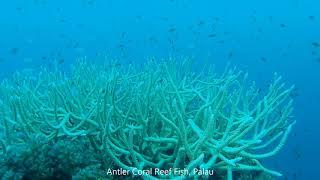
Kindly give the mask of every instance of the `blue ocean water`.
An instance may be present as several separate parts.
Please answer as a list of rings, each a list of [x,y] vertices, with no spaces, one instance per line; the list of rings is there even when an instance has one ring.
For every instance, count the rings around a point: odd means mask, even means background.
[[[320,79],[320,1],[312,0],[277,0],[262,1],[246,0],[242,1],[230,0],[223,1],[207,0],[138,0],[134,1],[124,0],[28,0],[1,1],[0,10],[0,79],[10,76],[13,72],[23,69],[38,69],[42,66],[50,67],[57,61],[60,69],[67,69],[77,58],[86,57],[90,61],[98,61],[105,56],[119,59],[122,64],[135,63],[144,63],[149,56],[158,59],[173,57],[191,57],[200,65],[210,63],[221,69],[228,63],[249,72],[250,79],[255,80],[261,88],[266,87],[274,72],[281,74],[287,83],[296,85],[294,101],[294,118],[297,122],[284,148],[275,156],[267,160],[268,167],[279,170],[284,175],[282,179],[319,179],[318,166],[320,147],[319,141]]]

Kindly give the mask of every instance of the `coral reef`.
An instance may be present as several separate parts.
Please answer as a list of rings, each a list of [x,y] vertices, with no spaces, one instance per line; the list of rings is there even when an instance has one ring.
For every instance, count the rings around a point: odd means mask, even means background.
[[[281,81],[281,77],[276,74],[266,93],[255,87],[255,82],[248,82],[246,73],[228,67],[221,75],[216,74],[213,68],[206,68],[199,72],[193,70],[191,60],[178,61],[173,59],[159,63],[151,60],[142,67],[133,65],[123,67],[113,61],[102,65],[92,64],[80,59],[68,73],[43,69],[38,73],[26,72],[17,72],[12,78],[2,81],[0,89],[0,121],[1,173],[2,177],[16,176],[27,179],[30,174],[34,177],[63,177],[69,180],[72,176],[81,178],[100,177],[116,178],[115,174],[128,172],[128,176],[137,176],[148,179],[161,178],[172,178],[209,177],[235,179],[236,175],[244,177],[249,173],[270,176],[282,176],[279,172],[264,167],[261,160],[276,154],[284,145],[294,123],[290,121],[293,107],[290,95],[294,87],[287,88]]]

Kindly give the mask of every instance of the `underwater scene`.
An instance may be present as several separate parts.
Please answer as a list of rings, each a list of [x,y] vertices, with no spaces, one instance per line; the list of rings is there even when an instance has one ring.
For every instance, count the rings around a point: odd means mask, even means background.
[[[230,180],[319,180],[320,125],[319,121],[320,101],[320,0],[271,0],[267,1],[247,0],[242,1],[230,0],[220,1],[208,0],[2,0],[0,7],[0,180],[64,180],[111,179],[197,179]]]

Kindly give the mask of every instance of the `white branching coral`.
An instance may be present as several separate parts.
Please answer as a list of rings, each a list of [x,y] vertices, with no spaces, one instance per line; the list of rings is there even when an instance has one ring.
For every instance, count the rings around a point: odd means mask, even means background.
[[[0,88],[1,116],[1,146],[5,155],[12,144],[24,142],[35,135],[42,136],[49,140],[67,137],[78,138],[91,145],[92,151],[101,163],[101,167],[121,168],[133,172],[139,170],[156,169],[182,169],[186,170],[185,178],[193,176],[203,176],[205,171],[212,171],[231,180],[234,172],[259,171],[277,176],[282,176],[279,172],[265,168],[259,160],[275,155],[283,146],[294,124],[290,119],[293,107],[290,95],[294,87],[286,88],[285,84],[281,83],[281,77],[276,74],[267,92],[263,94],[253,83],[248,83],[247,74],[237,70],[228,68],[220,75],[215,74],[211,69],[199,72],[193,71],[191,61],[187,60],[180,62],[171,60],[161,63],[150,61],[142,68],[131,65],[124,68],[115,63],[108,63],[102,66],[94,65],[84,61],[79,61],[67,75],[60,72],[50,72],[44,69],[39,74],[30,75],[18,72],[12,79],[3,81]],[[144,172],[143,176],[147,178],[175,178],[179,176],[172,171],[167,175]]]

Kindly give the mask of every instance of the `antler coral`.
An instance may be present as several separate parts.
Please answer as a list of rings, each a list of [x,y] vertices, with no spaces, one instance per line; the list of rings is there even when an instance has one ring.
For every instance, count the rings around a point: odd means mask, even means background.
[[[131,171],[154,168],[163,169],[184,169],[188,171],[188,176],[199,176],[199,170],[213,170],[232,180],[233,171],[262,171],[273,175],[280,176],[278,172],[265,168],[258,160],[275,155],[283,146],[294,123],[289,121],[292,110],[292,101],[290,97],[293,87],[286,89],[284,84],[281,84],[281,77],[276,74],[268,92],[264,95],[256,88],[254,83],[248,85],[246,73],[238,72],[234,69],[228,69],[220,76],[213,73],[212,69],[196,72],[192,70],[192,64],[190,60],[179,62],[171,60],[159,64],[151,60],[142,68],[131,66],[123,68],[115,62],[101,66],[93,65],[83,61],[74,66],[68,76],[59,72],[50,72],[44,69],[35,77],[18,72],[13,79],[2,82],[1,91],[1,124],[4,131],[1,143],[3,149],[14,143],[22,142],[36,134],[43,136],[49,140],[63,137],[82,138],[90,143],[94,153],[101,157],[106,157],[101,162],[103,167],[111,167],[110,160],[114,164],[111,168],[119,167]],[[146,177],[173,178],[178,176],[172,172],[168,175],[142,173]],[[25,136],[14,136],[14,132],[22,132]]]

